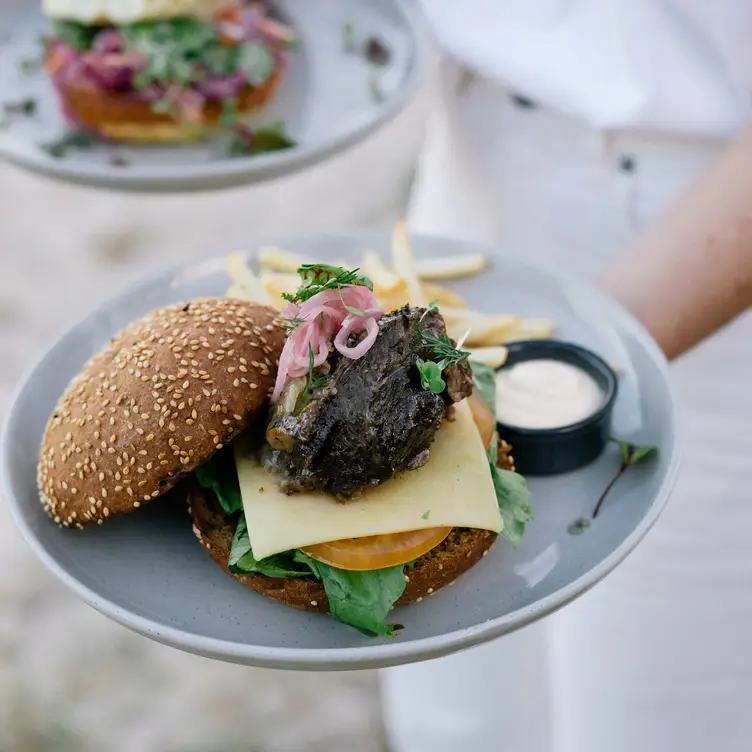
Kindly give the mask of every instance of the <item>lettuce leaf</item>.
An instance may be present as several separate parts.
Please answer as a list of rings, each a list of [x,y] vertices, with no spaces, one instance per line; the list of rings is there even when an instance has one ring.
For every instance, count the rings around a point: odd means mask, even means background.
[[[531,495],[524,477],[519,474],[497,467],[498,438],[496,432],[488,453],[489,465],[504,526],[501,535],[515,547],[519,546],[525,530],[526,523],[535,519],[531,501]],[[495,418],[496,412],[495,381],[495,370],[488,365],[471,361],[474,389],[487,405]]]
[[[228,564],[229,572],[240,575],[257,573],[276,578],[287,578],[313,576],[323,583],[329,602],[331,614],[339,621],[354,627],[368,636],[393,636],[400,625],[386,624],[386,616],[404,591],[406,584],[403,565],[386,569],[360,572],[341,570],[316,561],[299,550],[281,553],[259,560],[254,557],[250,542],[245,517],[241,514],[234,537]]]
[[[310,576],[311,572],[307,567],[295,561],[293,552],[285,552],[271,556],[261,560],[257,560],[254,555],[251,546],[244,514],[242,514],[238,522],[231,549],[228,565],[229,572],[240,575],[256,573],[263,574],[270,577],[284,579],[298,577]]]
[[[231,451],[220,451],[206,463],[195,470],[195,477],[201,486],[214,492],[226,514],[231,515],[243,509],[238,477],[234,462],[234,457]]]
[[[295,551],[295,561],[305,563],[324,586],[332,615],[339,621],[352,626],[368,636],[392,637],[401,625],[386,624],[386,617],[394,604],[400,597],[406,588],[406,582],[403,565],[377,570],[360,572],[337,569],[312,559],[301,551]]]

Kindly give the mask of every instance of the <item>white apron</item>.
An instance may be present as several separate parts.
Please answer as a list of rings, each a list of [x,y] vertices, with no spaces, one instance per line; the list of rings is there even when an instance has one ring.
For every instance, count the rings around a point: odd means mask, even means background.
[[[381,672],[386,728],[394,752],[711,752],[748,752],[752,747],[752,404],[752,318],[746,316],[675,364],[674,380],[682,412],[683,471],[671,503],[654,530],[620,568],[588,594],[549,619],[493,643],[448,658]],[[718,142],[602,131],[515,100],[498,85],[447,69],[442,106],[432,119],[409,218],[415,230],[477,240],[538,259],[588,278],[594,277],[633,236],[713,160],[723,145]]]

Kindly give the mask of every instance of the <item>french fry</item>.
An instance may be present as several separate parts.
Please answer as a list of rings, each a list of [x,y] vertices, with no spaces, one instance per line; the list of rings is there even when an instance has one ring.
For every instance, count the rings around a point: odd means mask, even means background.
[[[227,255],[226,262],[226,270],[234,285],[242,288],[245,292],[245,298],[251,301],[262,304],[268,304],[272,303],[271,297],[266,291],[258,276],[249,268],[245,262],[241,253],[237,252],[232,252]]]
[[[279,248],[271,247],[267,247],[259,250],[257,256],[259,263],[263,269],[274,272],[295,273],[302,264],[309,263],[308,259],[301,255],[296,253],[285,251]]]
[[[466,304],[463,298],[447,288],[437,284],[428,282],[429,283],[422,283],[421,286],[425,296],[431,301],[436,300],[440,308],[445,305],[457,308],[465,308]]]
[[[396,272],[407,284],[408,300],[412,305],[421,306],[427,303],[416,271],[405,223],[399,219],[395,224],[392,236],[392,246],[391,251],[393,268]]]
[[[509,334],[505,342],[509,342],[515,340],[540,339],[547,339],[552,336],[555,329],[555,323],[549,319],[543,318],[522,318]]]
[[[476,311],[445,306],[441,308],[441,312],[446,322],[449,334],[455,339],[460,336],[470,327],[471,331],[466,340],[466,345],[473,347],[500,345],[506,341],[510,331],[514,330],[518,326],[520,321],[519,317],[505,314],[486,314]]]
[[[437,280],[442,280],[474,275],[480,272],[485,268],[486,260],[482,254],[472,253],[466,255],[441,257],[417,260],[414,265],[420,279]]]
[[[507,348],[503,346],[497,346],[493,347],[485,347],[473,348],[469,350],[469,360],[483,363],[493,368],[499,368],[506,361],[508,354]]]
[[[364,255],[361,269],[366,276],[374,283],[374,287],[385,293],[389,293],[401,287],[405,290],[407,286],[404,280],[402,279],[384,264],[379,255],[374,252],[368,252]]]

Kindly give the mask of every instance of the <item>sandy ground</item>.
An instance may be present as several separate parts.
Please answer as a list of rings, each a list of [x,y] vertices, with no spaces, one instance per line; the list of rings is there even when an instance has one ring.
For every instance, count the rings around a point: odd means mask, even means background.
[[[55,582],[30,555],[0,504],[0,752],[111,752],[378,752],[384,749],[374,674],[297,674],[249,669],[193,657],[138,637],[92,611]],[[246,247],[256,234],[374,225],[390,221],[403,212],[429,97],[426,91],[404,114],[365,144],[321,168],[267,186],[204,195],[136,196],[81,189],[48,182],[0,163],[0,413],[25,368],[64,329],[94,305],[156,267],[231,246]]]

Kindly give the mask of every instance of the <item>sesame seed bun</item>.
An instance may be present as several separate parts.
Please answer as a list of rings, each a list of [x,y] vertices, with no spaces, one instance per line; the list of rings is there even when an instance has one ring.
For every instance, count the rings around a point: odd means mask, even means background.
[[[131,510],[160,496],[238,434],[264,406],[274,381],[285,332],[271,309],[228,298],[224,299],[201,299],[160,309],[129,325],[88,361],[60,399],[43,435],[38,468],[38,480],[42,503],[57,524],[79,528]]]
[[[67,111],[80,126],[107,139],[120,142],[174,142],[200,139],[218,127],[221,114],[221,103],[212,100],[205,102],[200,123],[177,119],[170,114],[154,112],[149,103],[132,94],[122,94],[103,91],[84,78],[59,83],[59,91]],[[246,87],[241,93],[238,100],[238,114],[242,116],[266,107],[284,77],[284,69],[279,66],[265,83],[257,87]]]
[[[328,600],[323,585],[313,577],[282,579],[258,574],[236,575],[228,571],[229,556],[238,516],[226,516],[213,493],[192,484],[189,494],[189,507],[194,533],[208,555],[229,575],[251,590],[298,609],[319,612],[329,612]],[[450,584],[477,564],[494,543],[496,534],[486,530],[454,528],[448,537],[439,545],[421,557],[406,572],[407,578],[406,589],[396,605],[403,605],[416,602]]]

